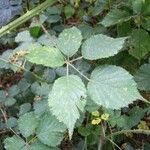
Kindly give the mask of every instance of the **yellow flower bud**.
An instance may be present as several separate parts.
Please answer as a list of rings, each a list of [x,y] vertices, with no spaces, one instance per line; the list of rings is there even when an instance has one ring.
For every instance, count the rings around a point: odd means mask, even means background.
[[[98,125],[101,121],[101,119],[99,118],[95,118],[97,119],[93,119],[91,123],[91,124],[96,125]]]
[[[149,128],[146,122],[144,121],[140,121],[139,126],[138,124],[138,129],[150,130],[149,129]]]
[[[93,113],[92,111],[92,116],[99,117],[99,115],[100,115],[98,111],[94,111]]]
[[[101,115],[101,119],[105,120],[106,122],[109,118],[109,114],[107,113]]]

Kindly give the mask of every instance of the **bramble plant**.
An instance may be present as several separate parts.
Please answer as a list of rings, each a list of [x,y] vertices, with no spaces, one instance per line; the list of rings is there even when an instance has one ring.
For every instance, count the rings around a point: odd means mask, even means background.
[[[123,140],[123,133],[127,137],[134,138],[134,134],[142,134],[149,135],[150,133],[148,124],[145,117],[149,115],[149,102],[147,96],[138,90],[149,92],[150,88],[150,66],[149,62],[150,40],[148,20],[150,2],[147,0],[143,1],[139,0],[132,0],[127,3],[117,1],[89,1],[83,2],[79,1],[69,2],[64,1],[56,3],[55,5],[48,8],[48,5],[52,5],[55,1],[47,0],[41,4],[14,21],[0,29],[0,35],[2,38],[2,44],[5,44],[5,38],[12,38],[4,35],[38,14],[32,21],[29,28],[22,27],[23,30],[15,33],[13,45],[13,50],[5,50],[0,57],[0,67],[2,83],[0,81],[0,109],[2,114],[2,118],[0,124],[0,128],[6,135],[1,139],[6,150],[50,150],[65,149],[63,143],[70,143],[66,149],[90,150],[113,149],[124,149],[133,148],[130,142],[120,145]],[[82,10],[80,18],[77,22],[83,18],[88,22],[95,22],[84,15],[89,5],[88,14],[100,21],[101,25],[94,25],[80,24],[63,27],[58,25],[62,23],[61,17],[65,14],[65,19],[76,18],[79,14],[78,9]],[[14,80],[7,84],[3,81],[7,80],[6,73],[9,77],[14,76]],[[85,4],[84,8],[79,8],[81,4]],[[98,19],[98,14],[102,14],[102,18]],[[134,24],[134,29],[130,25]],[[108,11],[105,17],[103,15]],[[147,146],[145,141],[145,148]]]

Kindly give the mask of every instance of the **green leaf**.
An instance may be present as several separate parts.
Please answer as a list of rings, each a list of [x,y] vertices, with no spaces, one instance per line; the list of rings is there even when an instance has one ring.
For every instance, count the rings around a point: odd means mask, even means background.
[[[56,147],[49,147],[43,144],[38,141],[34,143],[30,144],[32,145],[28,145],[23,141],[24,140],[16,136],[14,136],[12,137],[7,138],[4,140],[5,148],[7,150],[60,150]]]
[[[142,65],[135,75],[135,80],[137,83],[139,89],[141,90],[150,91],[150,64],[145,64],[143,65]]]
[[[49,47],[43,46],[44,47],[35,48],[37,49],[32,49],[26,57],[28,61],[33,62],[31,63],[39,64],[49,67],[57,67],[61,66],[65,63],[64,60],[63,56],[59,50],[53,47]]]
[[[39,142],[36,142],[30,145],[27,145],[26,148],[25,146],[23,150],[60,150],[58,148],[54,147],[49,147],[43,144],[38,141]]]
[[[65,132],[66,128],[64,124],[58,121],[55,117],[50,114],[46,114],[46,115],[42,117],[39,127],[37,129],[37,136],[41,142],[49,146],[52,146],[53,147],[60,144],[60,143],[63,138],[64,130]]]
[[[17,85],[13,85],[15,86],[10,87],[8,91],[8,95],[12,97],[13,97],[19,94],[20,90]]]
[[[67,127],[69,131],[70,138],[71,138],[73,131],[74,126],[77,120],[80,116],[78,108],[79,110],[80,108],[78,107],[80,102],[82,106],[83,97],[84,99],[86,96],[86,91],[85,86],[79,77],[75,75],[68,75],[70,76],[65,76],[60,78],[56,80],[54,84],[51,92],[48,99],[51,112],[57,117],[59,121],[63,122]]]
[[[120,67],[110,65],[108,66],[102,66],[97,68],[92,72],[91,76],[91,80],[88,84],[88,93],[92,100],[98,104],[99,105],[101,105],[107,108],[115,109],[119,109],[122,107],[129,106],[127,105],[131,103],[135,100],[141,97],[136,87],[136,84],[132,77],[127,71]]]
[[[25,142],[20,138],[16,136],[12,136],[14,137],[9,137],[4,140],[5,148],[7,150],[20,150],[25,146]]]
[[[47,99],[45,100],[35,101],[33,106],[34,108],[34,113],[38,116],[40,116],[44,114],[44,113],[49,111],[48,103]]]
[[[18,34],[15,39],[15,42],[19,43],[20,42],[33,42],[34,40],[31,36],[29,31],[23,31],[19,33]]]
[[[121,48],[122,48],[126,38],[117,38],[115,39],[102,34],[97,34],[99,35],[95,35],[85,41],[82,46],[82,54],[85,59],[94,60],[102,58],[106,58],[114,55],[118,53]]]
[[[61,16],[59,15],[49,15],[47,21],[49,23],[55,23],[61,20]]]
[[[42,32],[41,27],[37,26],[32,26],[34,27],[30,27],[30,33],[33,38],[38,38]]]
[[[54,82],[54,81],[56,77],[56,73],[54,69],[50,69],[48,68],[44,70],[43,78],[49,83]]]
[[[6,94],[4,90],[0,90],[0,103],[5,102],[6,98]]]
[[[106,16],[101,23],[103,25],[106,27],[107,27],[118,24],[119,23],[125,22],[131,19],[132,17],[130,13],[124,10],[114,9],[110,11]]]
[[[80,126],[78,129],[78,133],[85,137],[91,134],[92,130],[92,125],[91,124],[87,124],[84,128],[84,126]]]
[[[99,15],[107,6],[107,4],[108,6],[110,1],[108,0],[98,0],[96,1],[95,2],[95,6],[93,7],[91,11],[93,17],[94,16]]]
[[[57,43],[57,46],[59,49],[60,50],[67,56],[71,57],[72,56],[77,52],[81,44],[82,38],[81,32],[78,28],[74,27],[71,28],[62,30],[64,31],[60,33]]]
[[[141,108],[137,106],[134,107],[129,111],[129,115],[124,117],[126,118],[125,119],[126,123],[124,125],[124,129],[130,129],[138,124],[144,116],[146,112],[146,109]]]
[[[20,104],[19,115],[22,115],[30,111],[31,107],[31,104],[29,103],[25,103],[21,105]]]
[[[0,68],[9,69],[10,69],[12,65],[9,63],[7,62],[9,62],[11,57],[12,57],[13,53],[11,50],[8,50],[4,52],[2,53],[4,54],[0,55]],[[5,61],[6,61],[6,62],[5,63]]]
[[[145,30],[141,29],[136,29],[134,30],[133,31],[131,37],[131,47],[132,47],[130,51],[129,52],[131,55],[140,60],[141,59],[145,57],[147,53],[148,54],[150,51],[150,35]]]
[[[64,12],[67,19],[73,16],[75,12],[74,8],[72,6],[68,5],[67,4],[64,8]]]
[[[150,12],[150,1],[148,0],[143,0],[143,10],[142,15],[146,17],[149,16]]]
[[[121,127],[121,129],[124,125],[125,126],[126,121],[123,115],[121,115],[121,111],[119,110],[114,110],[116,111],[109,110],[108,112],[110,115],[109,122],[111,125],[113,127],[118,126],[116,127]]]
[[[17,126],[17,119],[15,117],[11,117],[7,120],[7,124],[6,122],[8,128],[12,128],[16,126]]]
[[[38,43],[39,43],[44,46],[51,47],[57,46],[56,45],[56,37],[54,35],[50,36],[48,36],[45,34],[41,36],[38,38]]]
[[[85,110],[91,113],[91,112],[95,111],[99,109],[99,106],[97,104],[96,105],[94,101],[89,98],[89,97],[88,95],[86,102]]]
[[[127,36],[129,36],[131,33],[132,32],[131,23],[132,22],[128,21],[117,25],[117,29],[118,37]]]
[[[142,12],[142,8],[144,1],[142,0],[132,0],[132,6],[134,13],[139,14]]]
[[[53,7],[50,7],[46,10],[49,16],[50,15],[61,14],[61,9],[60,8],[56,6],[51,6]]]
[[[9,97],[5,99],[4,105],[8,107],[9,107],[15,104],[16,103],[16,99],[12,98],[13,97]]]
[[[36,87],[35,94],[41,96],[46,96],[47,97],[49,93],[49,92],[51,89],[52,85],[46,83],[42,83],[41,85]]]
[[[24,79],[24,78],[20,80],[18,84],[18,86],[21,92],[25,92],[30,86],[30,82],[29,84],[26,79]]]
[[[80,30],[82,34],[83,39],[86,39],[92,36],[90,35],[93,35],[93,31],[95,28],[94,29],[90,26],[86,24],[80,24],[78,27]]]
[[[148,18],[144,18],[144,20],[142,22],[142,27],[147,30],[150,31],[150,17],[146,17]]]
[[[31,113],[27,113],[22,116],[19,117],[18,122],[19,129],[21,133],[24,137],[28,137],[34,133],[36,128],[37,128],[37,127],[39,123],[39,121],[36,117],[33,112],[29,112]]]

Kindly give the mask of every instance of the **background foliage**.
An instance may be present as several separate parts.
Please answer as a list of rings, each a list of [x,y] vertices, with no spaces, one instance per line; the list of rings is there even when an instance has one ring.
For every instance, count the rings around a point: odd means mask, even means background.
[[[9,22],[16,20],[0,29],[0,116],[0,149],[13,150],[55,150],[59,149],[68,150],[72,149],[77,150],[124,149],[142,149],[147,150],[150,148],[149,141],[149,125],[150,73],[150,0],[87,0],[83,1],[77,0],[56,0],[52,1],[34,0],[30,1],[18,0],[11,0],[9,4],[0,2],[0,8],[4,15],[4,19],[0,20],[0,26],[4,25]],[[17,12],[14,14],[7,14],[5,10],[12,12]],[[16,19],[22,14],[22,21]]]

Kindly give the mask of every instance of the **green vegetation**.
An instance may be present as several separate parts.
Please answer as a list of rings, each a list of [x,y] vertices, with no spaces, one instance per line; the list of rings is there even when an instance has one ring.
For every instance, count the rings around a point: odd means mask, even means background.
[[[150,130],[149,118],[150,110],[150,10],[150,0],[87,0],[83,1],[77,0],[36,0],[28,1],[20,0],[23,10],[22,15],[15,18],[8,24],[0,29],[0,132],[0,149],[13,150],[94,150],[140,149],[147,150],[150,148],[149,140]],[[15,5],[18,2],[14,1]]]

